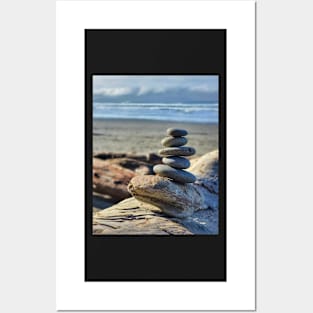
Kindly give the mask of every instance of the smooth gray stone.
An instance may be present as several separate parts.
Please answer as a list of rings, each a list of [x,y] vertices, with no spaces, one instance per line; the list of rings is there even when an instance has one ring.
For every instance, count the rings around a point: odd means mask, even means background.
[[[174,128],[170,128],[168,129],[167,130],[167,135],[175,137],[185,136],[189,133],[187,131],[183,129]]]
[[[165,137],[161,142],[162,145],[166,147],[177,147],[185,145],[188,141],[187,138],[183,137]]]
[[[189,167],[190,165],[190,161],[187,159],[182,157],[174,156],[170,156],[162,159],[162,163],[178,169],[185,169]]]
[[[194,148],[190,147],[168,147],[170,148],[165,148],[160,150],[159,153],[160,155],[165,156],[190,156],[195,154],[196,152]]]
[[[171,167],[167,165],[160,164],[153,167],[153,171],[160,176],[170,178],[177,182],[184,183],[193,183],[196,179],[196,177],[192,174],[186,171],[180,169],[176,169]]]

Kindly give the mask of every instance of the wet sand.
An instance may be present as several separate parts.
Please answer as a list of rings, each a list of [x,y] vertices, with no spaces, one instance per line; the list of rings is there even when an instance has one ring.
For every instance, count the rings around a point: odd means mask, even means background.
[[[143,154],[150,153],[157,153],[162,147],[160,142],[166,135],[166,129],[171,127],[187,129],[189,133],[187,137],[188,141],[187,145],[195,148],[197,152],[195,156],[200,156],[207,152],[209,152],[218,148],[218,124],[206,124],[183,122],[176,122],[123,119],[94,119],[93,124],[93,155],[102,152],[127,153]]]

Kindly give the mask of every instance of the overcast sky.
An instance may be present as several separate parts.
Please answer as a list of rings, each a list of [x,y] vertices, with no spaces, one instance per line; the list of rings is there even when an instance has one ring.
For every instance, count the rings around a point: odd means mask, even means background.
[[[158,103],[177,103],[218,102],[218,76],[214,75],[206,76],[202,75],[194,76],[148,76],[144,75],[138,76],[103,76],[93,75],[93,102],[111,102]]]

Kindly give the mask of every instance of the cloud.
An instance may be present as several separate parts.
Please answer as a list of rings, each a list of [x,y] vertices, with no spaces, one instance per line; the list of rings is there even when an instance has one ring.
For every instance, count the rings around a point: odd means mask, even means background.
[[[171,75],[167,76],[160,75],[154,76],[104,76],[94,76],[93,81],[94,88],[93,97],[93,102],[112,102],[157,103],[198,103],[218,102],[218,76],[210,75],[206,76],[202,75],[196,76],[175,76]]]
[[[120,87],[118,88],[103,88],[94,92],[94,94],[99,95],[113,97],[126,95],[132,93],[132,89],[130,88],[124,87]]]
[[[151,88],[143,86],[139,88],[137,95],[139,96],[149,93],[151,90]]]
[[[197,86],[191,86],[189,89],[192,91],[205,92],[209,92],[210,90],[209,86],[205,85],[199,85]]]
[[[150,88],[152,87],[141,86],[138,91],[137,95],[139,96],[151,93],[161,93],[166,91],[166,89],[162,87]]]
[[[154,103],[187,103],[206,102],[204,103],[213,102],[218,102],[218,93],[215,91],[207,91],[195,89],[191,89],[187,87],[178,87],[160,90],[162,89],[140,88],[135,88],[126,90],[118,89],[103,92],[103,91],[94,93],[93,98],[95,102],[115,102]]]

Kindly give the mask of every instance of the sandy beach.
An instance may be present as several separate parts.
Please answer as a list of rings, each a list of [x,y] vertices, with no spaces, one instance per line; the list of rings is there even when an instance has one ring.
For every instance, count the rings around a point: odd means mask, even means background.
[[[218,148],[218,124],[207,124],[184,122],[173,122],[149,120],[123,119],[93,119],[93,155],[102,152],[127,153],[139,154],[156,153],[162,148],[160,141],[166,136],[166,129],[171,127],[182,128],[188,130],[188,146],[193,146],[196,150],[196,156],[200,156]]]

